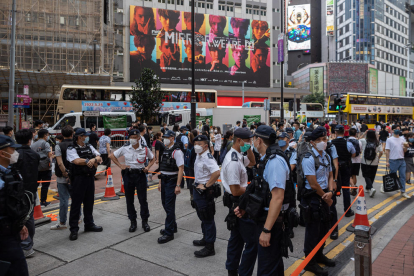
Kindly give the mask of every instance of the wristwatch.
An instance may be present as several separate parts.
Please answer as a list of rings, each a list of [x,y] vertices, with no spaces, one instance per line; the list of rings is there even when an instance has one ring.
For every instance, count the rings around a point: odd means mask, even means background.
[[[330,190],[330,191],[327,192],[331,192],[333,197],[335,194],[334,195],[335,191],[334,190]]]
[[[205,187],[203,188],[207,189],[206,183],[202,185]]]
[[[87,158],[85,161],[86,164],[89,163],[90,160]]]
[[[334,182],[338,182],[338,180],[336,179],[334,179]]]
[[[265,234],[271,233],[271,230],[266,229],[268,228],[263,227],[262,232],[267,233]]]

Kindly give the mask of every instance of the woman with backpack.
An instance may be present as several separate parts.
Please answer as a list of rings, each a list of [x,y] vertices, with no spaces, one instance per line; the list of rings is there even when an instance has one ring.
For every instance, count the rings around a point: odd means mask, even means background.
[[[379,133],[379,140],[383,148],[383,151],[385,151],[386,140],[387,140],[389,136],[389,132],[390,131],[386,130],[386,126],[384,125],[381,126],[381,131]]]
[[[411,177],[411,173],[414,173],[414,164],[413,160],[414,154],[414,134],[413,132],[409,132],[404,135],[404,137],[409,144],[409,146],[407,150],[404,154],[404,157],[406,165],[406,182],[407,184],[411,184],[410,177]]]
[[[371,198],[374,197],[376,191],[373,187],[373,185],[378,167],[379,161],[383,153],[383,149],[380,143],[377,138],[375,130],[369,130],[365,133],[367,138],[363,138],[359,140],[362,144],[362,148],[361,153],[362,153],[361,164],[362,176],[364,177],[366,184],[366,190],[369,194]]]
[[[214,158],[215,158],[217,162],[219,162],[220,148],[221,150],[222,140],[222,136],[220,127],[216,127],[214,131],[214,138],[215,142],[214,147]]]

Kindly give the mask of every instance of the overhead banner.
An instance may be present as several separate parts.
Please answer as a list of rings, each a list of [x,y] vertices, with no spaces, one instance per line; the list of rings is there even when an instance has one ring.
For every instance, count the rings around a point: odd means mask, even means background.
[[[82,101],[82,111],[96,111],[105,112],[126,111],[131,111],[134,109],[133,108],[130,102],[124,101]]]
[[[287,26],[288,48],[289,51],[296,50],[307,50],[311,48],[311,17],[310,4],[304,4],[302,5],[291,5],[287,7]]]
[[[314,68],[310,68],[309,71],[310,88],[310,92],[315,93],[323,93],[324,91],[324,67],[316,67]]]
[[[161,112],[176,110],[190,110],[191,108],[191,103],[172,102],[163,102],[161,105],[160,113]],[[196,107],[197,109],[198,105],[196,102]]]
[[[370,94],[378,94],[378,70],[374,68],[369,68],[370,78]]]
[[[334,36],[335,26],[335,20],[334,1],[336,0],[326,0],[326,35],[329,36]]]
[[[123,116],[103,116],[103,121],[105,130],[107,128],[111,129],[120,128],[126,128],[127,126],[127,116],[125,115],[121,115]]]
[[[411,107],[403,107],[389,106],[361,105],[351,105],[351,112],[349,113],[361,113],[382,114],[412,114],[413,112],[413,108]]]
[[[242,82],[251,87],[270,87],[270,24],[266,21],[245,19],[208,14],[195,14],[195,72],[196,84],[203,85],[224,85],[241,86]],[[149,68],[154,70],[162,83],[189,83],[191,76],[192,55],[191,50],[191,13],[173,10],[134,6],[130,6],[130,80],[134,81],[140,77],[142,68]]]
[[[399,96],[406,96],[406,78],[400,76],[399,79]]]

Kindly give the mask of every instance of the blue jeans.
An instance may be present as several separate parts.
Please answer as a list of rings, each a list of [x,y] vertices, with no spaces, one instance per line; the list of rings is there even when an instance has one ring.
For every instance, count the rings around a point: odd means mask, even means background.
[[[70,188],[69,184],[65,183],[57,183],[59,196],[59,219],[61,224],[66,224],[67,218],[68,207],[70,194]],[[82,214],[82,210],[80,210],[80,218]]]
[[[173,236],[174,232],[177,228],[175,212],[175,207],[176,197],[175,190],[177,182],[177,176],[163,176],[161,179],[161,194],[162,204],[164,209],[166,213],[165,226],[165,234],[169,236]]]
[[[390,158],[389,162],[390,166],[390,173],[395,173],[398,171],[399,178],[401,186],[401,192],[403,193],[405,192],[406,180],[406,164],[404,159],[395,159],[391,160]]]
[[[242,218],[237,220],[237,226],[231,232],[230,238],[228,242],[227,253],[226,270],[238,270],[239,276],[249,276],[253,274],[253,272],[257,256],[258,246],[258,241],[257,224],[253,220],[249,219]]]

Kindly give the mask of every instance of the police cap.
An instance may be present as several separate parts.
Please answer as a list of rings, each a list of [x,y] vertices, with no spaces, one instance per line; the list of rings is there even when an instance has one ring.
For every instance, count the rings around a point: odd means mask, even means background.
[[[188,131],[188,128],[185,126],[181,126],[180,128],[180,132],[181,131],[185,130]]]
[[[288,133],[293,133],[294,132],[293,129],[288,127],[289,128],[285,128],[285,132]]]
[[[278,139],[279,138],[289,138],[289,136],[286,132],[283,132],[279,133]]]
[[[327,134],[325,127],[320,126],[313,130],[311,135],[310,136],[310,140],[313,141],[319,138],[320,137],[325,137]]]
[[[139,129],[131,129],[128,134],[130,135],[128,136],[136,135],[140,136],[140,132]]]
[[[335,127],[335,131],[341,131],[342,130],[343,131],[344,130],[344,126],[339,124]]]
[[[208,137],[204,135],[200,135],[196,136],[193,140],[193,144],[194,143],[198,141],[208,141]]]
[[[261,125],[259,126],[258,126],[254,134],[254,136],[261,137],[259,138],[270,139],[272,135],[273,136],[275,137],[276,135],[276,133],[272,127],[265,125]]]
[[[241,139],[248,139],[253,137],[253,135],[251,131],[249,129],[245,128],[239,128],[234,131],[234,136]]]
[[[166,138],[175,137],[175,132],[170,130],[168,130],[168,132],[167,130],[163,136],[163,139],[165,137]]]
[[[20,144],[16,144],[13,140],[13,139],[8,136],[4,135],[0,135],[0,149],[3,149],[9,147],[18,148],[22,146]]]
[[[75,135],[78,136],[88,136],[91,134],[87,132],[86,131],[84,128],[79,128],[77,129],[76,130]]]

